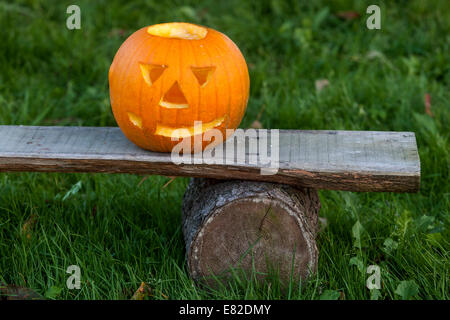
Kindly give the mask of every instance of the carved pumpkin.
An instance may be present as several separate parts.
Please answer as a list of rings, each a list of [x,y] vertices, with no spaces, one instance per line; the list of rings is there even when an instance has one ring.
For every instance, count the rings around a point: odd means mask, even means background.
[[[225,129],[235,129],[239,126],[246,108],[249,92],[249,77],[246,62],[237,46],[225,35],[213,29],[187,23],[166,23],[143,28],[132,34],[121,46],[115,56],[109,71],[110,96],[112,108],[116,121],[127,138],[139,146],[153,151],[168,152],[180,141],[172,141],[172,137],[183,138],[190,138],[193,146],[194,130],[197,137],[214,128],[219,129],[226,140]],[[203,149],[211,142],[202,142]],[[201,120],[201,125],[193,123]]]

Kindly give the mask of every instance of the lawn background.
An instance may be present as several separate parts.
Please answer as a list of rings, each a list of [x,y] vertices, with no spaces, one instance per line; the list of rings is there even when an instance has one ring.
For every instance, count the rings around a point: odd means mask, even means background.
[[[181,200],[188,178],[178,178],[164,187],[170,178],[153,176],[142,182],[143,177],[133,175],[0,173],[0,282],[27,287],[49,298],[66,299],[128,299],[144,280],[152,289],[151,299],[241,299],[323,299],[449,299],[449,163],[450,1],[241,1],[92,1],[0,1],[0,125],[51,125],[116,126],[110,107],[107,74],[114,55],[122,42],[138,28],[160,22],[187,21],[205,25],[226,33],[241,49],[248,63],[251,81],[249,105],[241,127],[247,128],[258,118],[264,128],[411,131],[416,133],[421,161],[421,189],[419,194],[363,193],[319,191],[322,203],[321,216],[328,218],[328,228],[317,237],[320,252],[318,273],[307,284],[292,283],[287,291],[281,291],[275,278],[262,285],[236,278],[229,287],[211,291],[195,288],[187,272],[181,228]],[[80,265],[82,276],[82,290],[67,290],[65,269],[72,264]],[[365,9],[371,4],[379,4],[382,14],[381,30],[367,30]],[[381,268],[382,289],[369,291],[365,286],[367,266],[376,264]],[[66,7],[76,3],[81,9],[81,30],[67,30],[66,25]],[[315,82],[326,78],[330,84],[318,92]],[[425,109],[425,94],[430,96],[431,113]],[[359,13],[359,18],[343,14],[349,11]]]

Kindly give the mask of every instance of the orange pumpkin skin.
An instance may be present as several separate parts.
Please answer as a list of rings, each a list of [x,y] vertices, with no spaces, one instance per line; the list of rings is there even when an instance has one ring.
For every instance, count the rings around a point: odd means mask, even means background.
[[[169,23],[142,28],[131,35],[121,46],[115,56],[109,71],[110,98],[114,116],[119,126],[127,138],[142,148],[160,152],[169,152],[182,140],[172,141],[171,137],[177,135],[191,139],[192,153],[194,146],[194,137],[193,133],[194,121],[202,121],[203,127],[197,127],[195,140],[199,141],[209,129],[216,128],[222,132],[224,141],[226,137],[226,129],[237,129],[245,112],[249,94],[249,76],[245,59],[236,45],[225,35],[213,29],[184,23]],[[182,28],[193,28],[196,33],[203,32],[195,37]],[[182,29],[181,38],[176,35],[179,28]],[[211,142],[204,141],[202,150]],[[175,31],[171,30],[172,26],[177,27]],[[161,32],[160,26],[164,27]]]

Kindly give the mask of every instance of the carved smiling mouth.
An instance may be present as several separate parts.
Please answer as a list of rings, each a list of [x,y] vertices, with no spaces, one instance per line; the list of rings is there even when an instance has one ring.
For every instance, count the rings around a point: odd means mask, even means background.
[[[187,127],[171,127],[159,124],[158,123],[155,132],[155,134],[170,138],[171,137],[181,138],[190,137],[198,134],[202,134],[207,131],[216,127],[220,126],[225,120],[225,116],[207,123],[201,123],[193,126]]]

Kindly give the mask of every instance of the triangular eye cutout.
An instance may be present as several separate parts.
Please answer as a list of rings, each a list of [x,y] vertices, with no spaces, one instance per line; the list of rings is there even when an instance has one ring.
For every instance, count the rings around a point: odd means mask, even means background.
[[[164,65],[150,64],[143,63],[139,63],[142,75],[147,84],[150,86],[160,77],[168,66]]]
[[[195,67],[191,66],[191,69],[198,81],[200,86],[202,87],[206,86],[210,79],[216,68],[215,66],[201,67]]]

